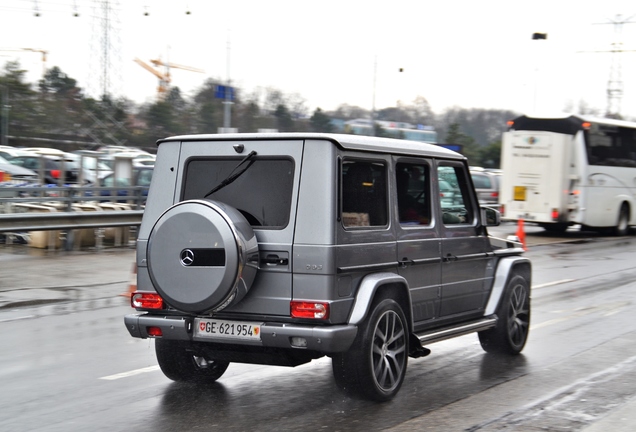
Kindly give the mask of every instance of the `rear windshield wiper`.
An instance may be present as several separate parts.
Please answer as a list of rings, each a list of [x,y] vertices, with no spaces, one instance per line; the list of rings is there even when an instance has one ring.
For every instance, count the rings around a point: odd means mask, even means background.
[[[226,186],[230,184],[243,174],[254,162],[253,156],[257,154],[255,151],[251,151],[248,155],[245,156],[230,173],[227,177],[211,190],[203,196],[206,198]],[[237,171],[242,165],[249,161],[249,163],[241,170],[237,172]]]

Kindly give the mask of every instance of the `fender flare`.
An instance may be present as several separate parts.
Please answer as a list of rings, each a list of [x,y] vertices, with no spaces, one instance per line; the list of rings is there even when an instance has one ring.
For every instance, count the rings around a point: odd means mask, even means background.
[[[358,325],[364,320],[368,313],[375,294],[381,286],[388,284],[395,284],[403,286],[407,295],[409,309],[411,308],[411,299],[408,290],[408,284],[405,278],[395,273],[387,272],[381,272],[368,275],[363,278],[358,289],[355,300],[349,320],[349,324],[354,325]],[[408,310],[404,312],[410,317],[412,313]]]
[[[517,256],[515,257],[505,257],[499,260],[498,263],[496,272],[489,299],[487,303],[484,315],[487,316],[494,314],[500,301],[503,296],[505,287],[514,266],[521,264],[527,264],[531,269],[531,262],[528,258]],[[529,288],[531,284],[531,280],[528,280]]]

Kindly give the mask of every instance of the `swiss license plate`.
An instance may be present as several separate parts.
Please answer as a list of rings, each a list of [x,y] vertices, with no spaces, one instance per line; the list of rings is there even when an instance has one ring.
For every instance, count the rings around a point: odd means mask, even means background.
[[[526,199],[526,187],[524,186],[515,186],[514,189],[514,194],[513,199],[516,201],[525,201]]]
[[[194,337],[203,338],[217,339],[221,338],[226,339],[233,339],[259,341],[261,340],[260,327],[262,326],[258,323],[234,321],[229,321],[213,319],[195,318]]]

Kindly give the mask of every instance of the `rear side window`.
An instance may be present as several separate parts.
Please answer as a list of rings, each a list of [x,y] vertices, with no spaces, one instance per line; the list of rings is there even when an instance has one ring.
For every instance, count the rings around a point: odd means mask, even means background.
[[[430,173],[428,165],[408,163],[396,163],[396,180],[399,222],[403,225],[429,225],[431,221],[430,187]]]
[[[466,172],[460,165],[450,166],[443,166],[446,164],[441,164],[438,168],[439,201],[442,214],[442,221],[444,225],[468,224],[472,224],[475,216],[473,208],[471,204],[468,177]]]
[[[241,212],[252,226],[282,229],[288,224],[291,206],[294,171],[294,162],[289,159],[255,159],[249,168],[233,182],[219,189],[207,198],[228,204]],[[198,199],[204,199],[206,194],[230,176],[241,159],[233,158],[193,159],[186,164],[184,187],[181,200]]]
[[[387,210],[387,170],[385,164],[379,162],[346,160],[342,163],[342,218],[344,227],[386,226],[388,221]]]

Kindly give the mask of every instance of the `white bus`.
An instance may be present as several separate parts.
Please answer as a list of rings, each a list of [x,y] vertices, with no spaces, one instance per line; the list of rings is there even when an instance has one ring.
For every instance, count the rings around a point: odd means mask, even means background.
[[[568,226],[576,224],[601,231],[611,231],[617,235],[626,235],[630,225],[636,225],[636,123],[577,115],[546,118],[521,116],[508,123],[509,129],[503,134],[501,166],[502,170],[500,201],[503,220],[523,220],[536,223],[550,231],[563,232]]]

